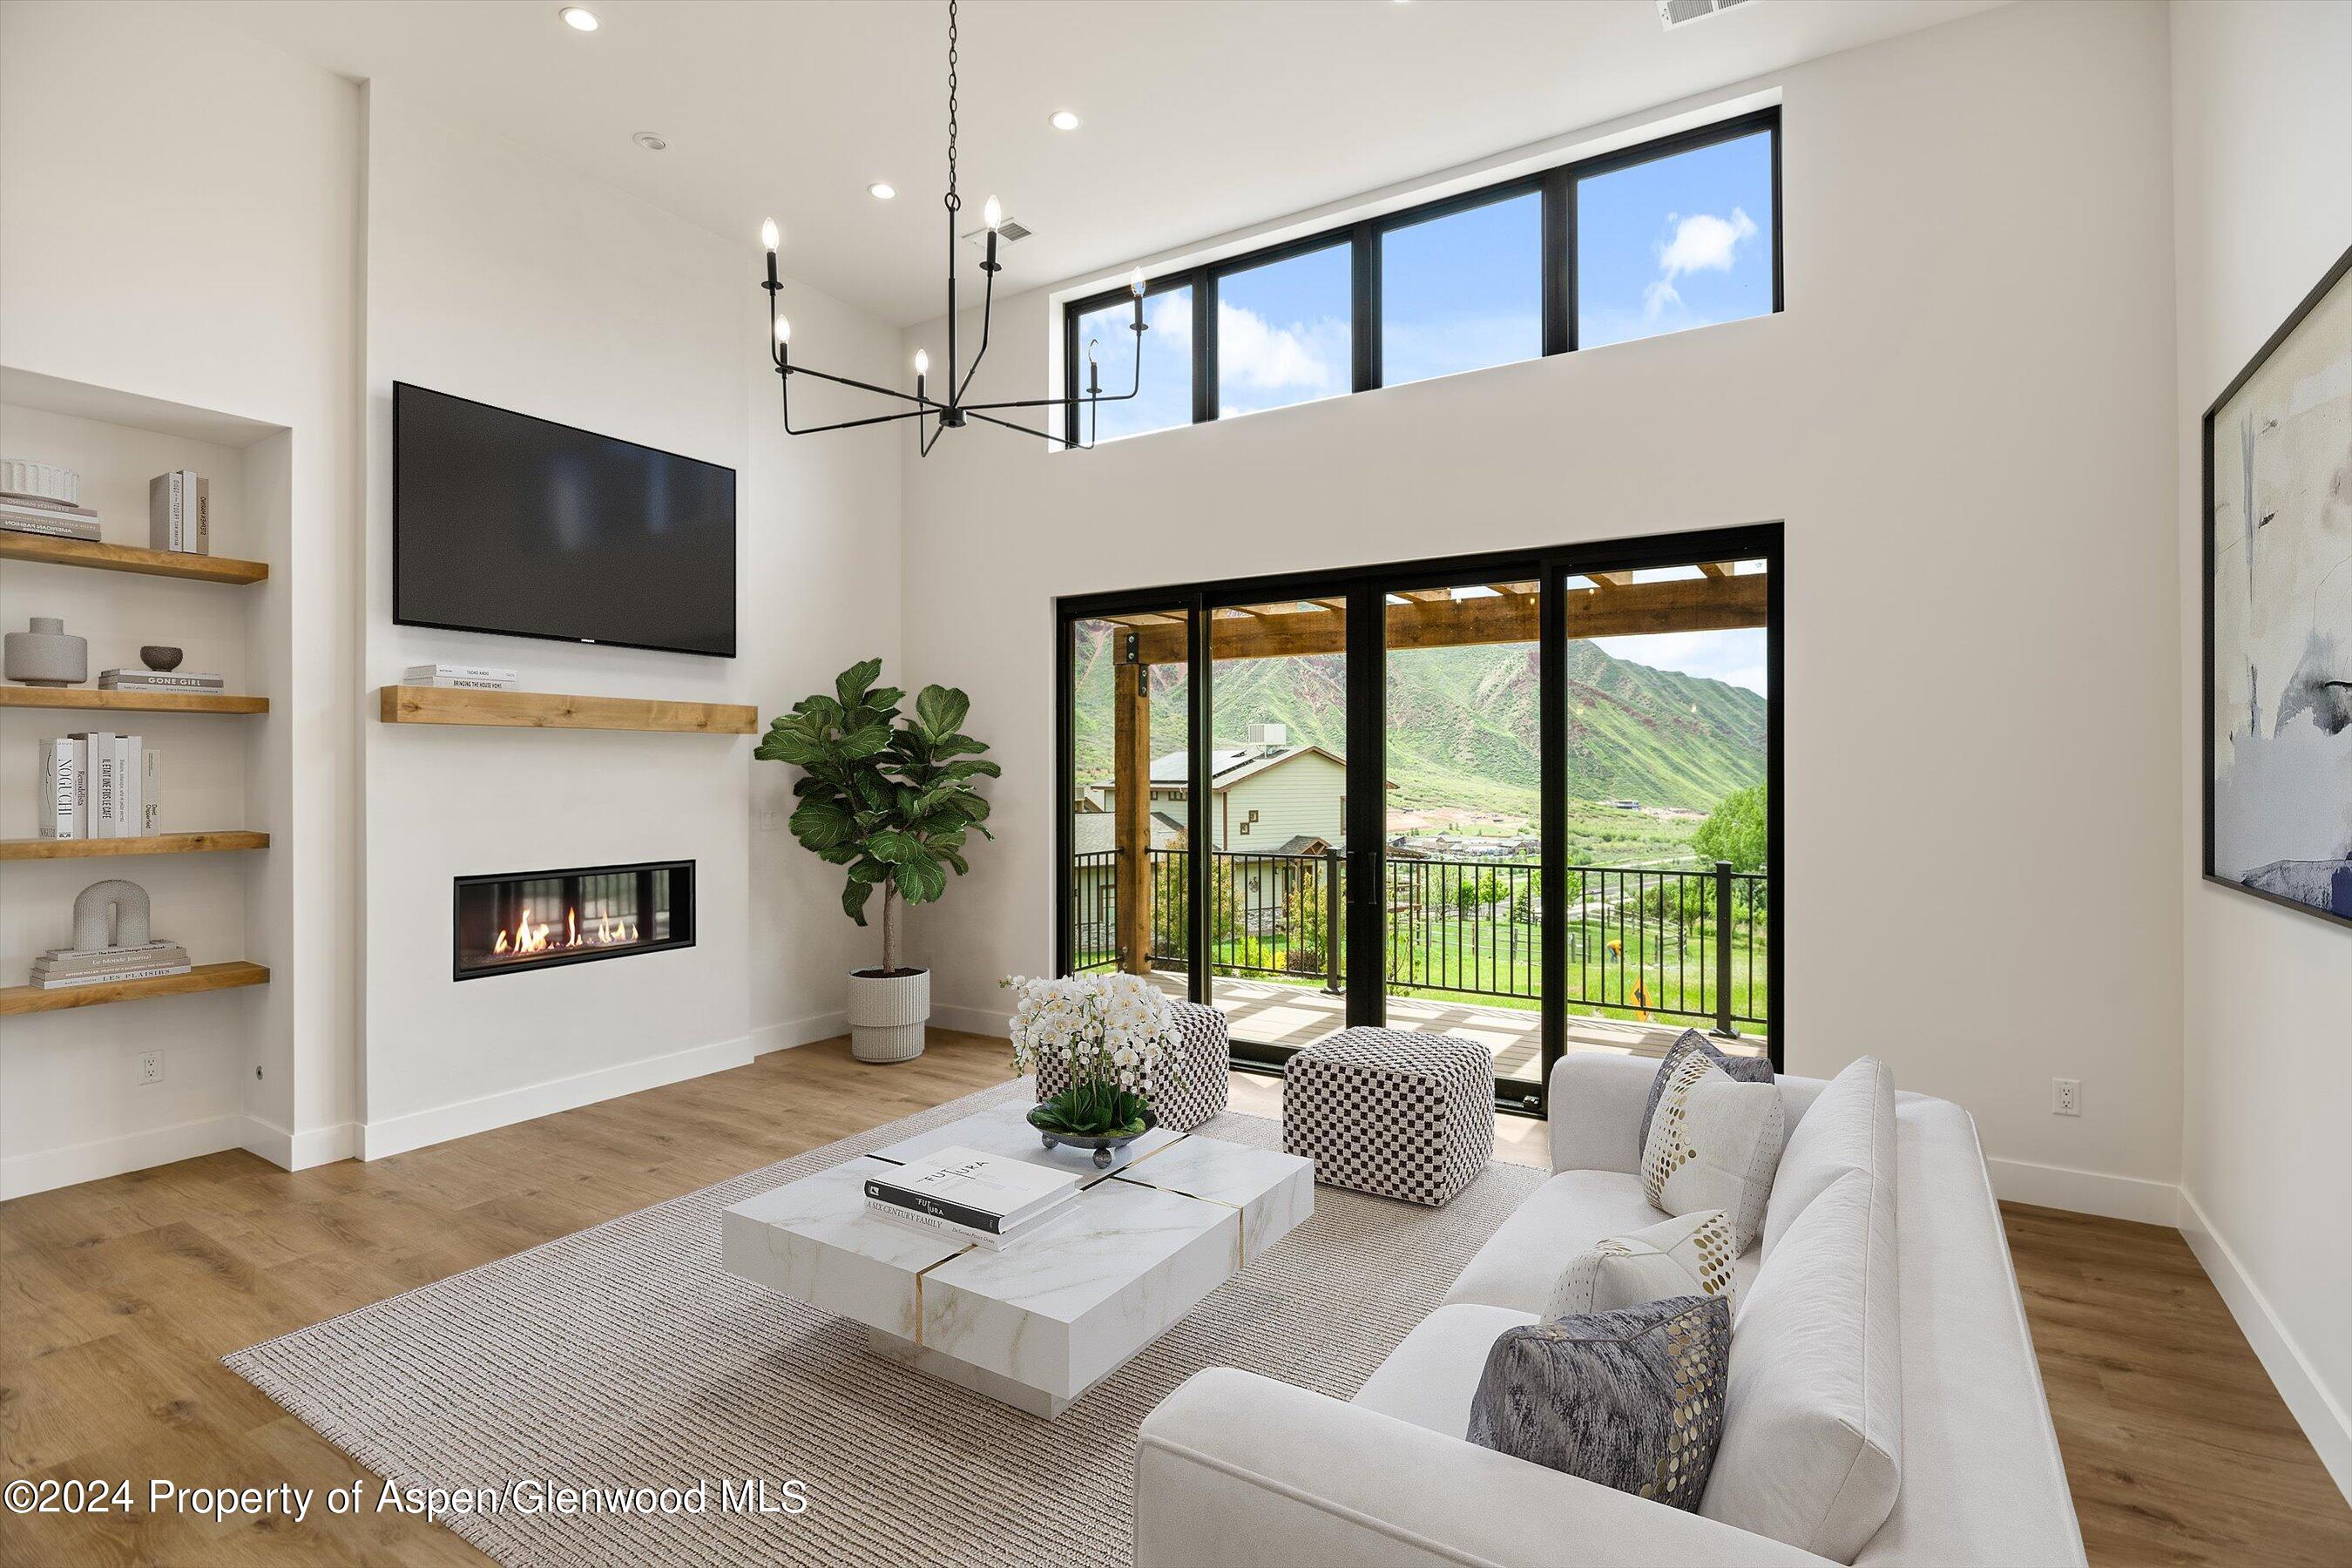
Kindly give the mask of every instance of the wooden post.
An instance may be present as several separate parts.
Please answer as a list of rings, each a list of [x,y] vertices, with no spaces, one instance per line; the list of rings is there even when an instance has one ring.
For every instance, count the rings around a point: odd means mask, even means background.
[[[1120,968],[1127,973],[1147,973],[1150,967],[1152,910],[1150,851],[1150,773],[1151,758],[1148,665],[1139,662],[1139,637],[1134,632],[1123,632],[1115,670],[1114,801],[1118,938]]]

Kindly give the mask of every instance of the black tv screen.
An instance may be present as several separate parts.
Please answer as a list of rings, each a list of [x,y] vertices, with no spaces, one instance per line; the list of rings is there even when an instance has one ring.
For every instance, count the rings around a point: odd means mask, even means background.
[[[394,384],[394,617],[399,624],[721,656],[736,655],[734,469],[402,383]]]

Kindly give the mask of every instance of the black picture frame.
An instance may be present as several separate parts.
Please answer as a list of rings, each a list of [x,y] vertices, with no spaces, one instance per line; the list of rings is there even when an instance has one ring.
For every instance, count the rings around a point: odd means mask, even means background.
[[[2201,704],[2201,876],[2207,882],[2351,930],[2352,916],[2253,886],[2217,871],[2215,857],[2217,778],[2215,770],[2217,656],[2216,634],[2215,432],[2217,417],[2276,351],[2352,273],[2352,248],[2348,247],[2206,409],[2200,419]]]

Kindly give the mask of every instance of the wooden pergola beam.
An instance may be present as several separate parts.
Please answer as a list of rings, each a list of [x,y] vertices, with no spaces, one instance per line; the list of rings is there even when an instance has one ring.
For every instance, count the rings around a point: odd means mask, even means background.
[[[1171,631],[1181,650],[1185,628],[1180,625],[1161,629],[1143,627],[1122,638],[1114,669],[1114,818],[1117,945],[1120,968],[1127,973],[1148,973],[1151,949],[1149,783],[1151,757],[1149,668],[1155,660],[1141,656],[1141,644]]]
[[[1566,591],[1567,635],[1575,638],[1756,627],[1766,626],[1768,577],[1759,574],[1682,579]],[[1412,601],[1387,605],[1387,643],[1397,649],[1531,642],[1538,640],[1538,595]],[[1295,657],[1345,651],[1345,616],[1333,612],[1228,622],[1217,626],[1213,656],[1219,659]],[[1137,626],[1139,660],[1145,664],[1181,663],[1188,654],[1183,626]]]

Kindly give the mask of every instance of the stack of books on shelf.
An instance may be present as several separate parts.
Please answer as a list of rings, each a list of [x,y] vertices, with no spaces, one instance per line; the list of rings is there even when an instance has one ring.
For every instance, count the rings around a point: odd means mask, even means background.
[[[36,836],[47,840],[137,837],[157,833],[160,812],[160,752],[147,746],[142,736],[100,731],[82,732],[41,741]]]
[[[96,542],[100,539],[98,512],[89,508],[45,496],[0,490],[0,530]]]
[[[61,949],[46,952],[33,963],[30,980],[34,987],[44,990],[188,973],[192,967],[185,950],[176,942],[152,942],[138,945],[82,950]]]
[[[162,672],[142,668],[108,669],[100,672],[97,688],[101,690],[152,692],[192,691],[196,692],[217,692],[226,690],[225,678],[217,675],[180,671]]]
[[[1083,1186],[1082,1175],[955,1145],[868,1179],[864,1184],[867,1213],[876,1217],[939,1233],[995,1250],[1031,1234],[1066,1213]]]
[[[210,542],[209,482],[191,468],[158,475],[150,481],[150,547],[158,551],[208,554]]]
[[[515,689],[519,680],[518,671],[507,668],[469,666],[447,663],[411,665],[404,669],[403,685],[493,690]]]

